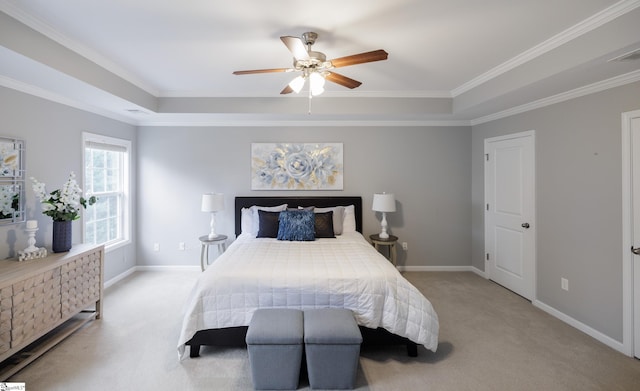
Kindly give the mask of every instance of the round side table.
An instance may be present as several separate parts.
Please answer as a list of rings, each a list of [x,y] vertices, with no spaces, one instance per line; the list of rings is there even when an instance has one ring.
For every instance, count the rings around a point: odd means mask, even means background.
[[[209,246],[214,245],[218,245],[218,251],[219,255],[223,253],[226,249],[226,242],[228,237],[225,235],[218,234],[218,236],[212,239],[210,239],[207,234],[198,238],[201,242],[201,270],[204,271],[206,266],[205,265],[209,266]]]
[[[384,239],[380,238],[379,234],[375,234],[369,236],[373,246],[379,251],[380,246],[387,246],[389,255],[388,260],[395,266],[397,266],[396,262],[397,254],[396,249],[396,245],[399,237],[393,235],[389,235],[389,238]]]

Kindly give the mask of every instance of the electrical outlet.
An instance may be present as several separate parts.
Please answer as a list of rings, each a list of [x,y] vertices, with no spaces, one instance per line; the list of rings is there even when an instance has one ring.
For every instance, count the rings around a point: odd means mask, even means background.
[[[408,243],[406,242],[402,242],[402,249],[405,251],[409,250],[408,249]]]
[[[570,290],[569,289],[568,283],[568,279],[564,278],[561,278],[561,288],[566,291]]]
[[[159,251],[160,248],[159,243],[154,243],[153,246],[153,251],[157,251],[155,252]]]
[[[178,245],[180,251],[184,251],[186,247],[185,246],[185,242],[180,242],[179,245],[179,247]]]

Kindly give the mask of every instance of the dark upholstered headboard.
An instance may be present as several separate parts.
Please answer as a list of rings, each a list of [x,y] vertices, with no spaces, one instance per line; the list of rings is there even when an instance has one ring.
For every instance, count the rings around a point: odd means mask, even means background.
[[[337,196],[333,197],[329,196],[304,197],[300,196],[280,197],[259,197],[241,196],[235,198],[235,233],[238,237],[241,233],[241,209],[250,207],[254,205],[263,206],[275,206],[287,203],[290,208],[304,207],[311,206],[322,207],[343,206],[354,205],[356,224],[356,230],[362,234],[362,197],[358,196]]]

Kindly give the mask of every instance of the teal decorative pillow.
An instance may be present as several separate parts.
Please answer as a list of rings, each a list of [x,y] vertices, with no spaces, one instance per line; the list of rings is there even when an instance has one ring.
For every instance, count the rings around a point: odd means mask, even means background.
[[[311,241],[315,240],[315,216],[312,211],[302,210],[290,210],[280,212],[279,219],[279,223],[277,239],[279,240],[298,241]]]

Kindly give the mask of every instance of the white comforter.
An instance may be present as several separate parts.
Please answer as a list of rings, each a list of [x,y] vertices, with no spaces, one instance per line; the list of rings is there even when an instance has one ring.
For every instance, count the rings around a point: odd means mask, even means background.
[[[409,339],[435,352],[437,348],[439,325],[437,315],[430,302],[357,232],[343,234],[334,239],[320,239],[308,242],[291,242],[272,239],[254,238],[247,234],[240,235],[230,247],[200,275],[186,303],[184,318],[178,345],[180,356],[184,353],[186,343],[199,330],[241,326],[248,326],[253,313],[257,308],[272,307],[305,309],[310,308],[339,307],[352,310],[359,325],[371,328],[381,327],[395,334]]]

